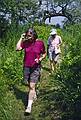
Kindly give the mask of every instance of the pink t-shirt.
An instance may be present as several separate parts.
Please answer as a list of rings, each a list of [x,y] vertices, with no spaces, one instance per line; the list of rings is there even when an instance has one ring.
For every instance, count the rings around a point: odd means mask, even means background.
[[[62,42],[62,40],[60,36],[56,35],[57,36],[53,39],[52,37],[49,37],[48,42],[49,47],[49,51],[52,51],[50,52],[55,51],[55,55],[56,54],[61,52],[59,44],[63,43]],[[57,46],[58,44],[58,48]]]
[[[27,67],[32,67],[36,65],[36,66],[40,64],[38,63],[36,63],[35,60],[36,58],[40,58],[41,54],[44,54],[46,52],[45,49],[44,42],[41,40],[37,40],[33,42],[26,42],[28,41],[23,42],[21,46],[22,48],[22,50],[23,48],[25,52],[24,61],[24,66]]]

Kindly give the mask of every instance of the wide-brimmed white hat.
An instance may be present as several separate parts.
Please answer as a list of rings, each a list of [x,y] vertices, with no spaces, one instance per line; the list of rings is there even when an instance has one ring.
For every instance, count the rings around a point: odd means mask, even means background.
[[[57,34],[57,30],[56,29],[52,29],[50,35],[54,35]]]

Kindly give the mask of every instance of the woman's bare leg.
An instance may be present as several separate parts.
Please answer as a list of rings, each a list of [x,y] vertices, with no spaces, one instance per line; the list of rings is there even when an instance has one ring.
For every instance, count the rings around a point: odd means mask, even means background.
[[[54,64],[52,60],[50,60],[50,68],[52,72],[53,72],[55,68],[54,69]]]
[[[29,90],[28,101],[28,105],[26,111],[26,112],[31,113],[31,109],[34,98],[35,94],[36,96],[35,85],[37,83],[34,83],[30,82]]]

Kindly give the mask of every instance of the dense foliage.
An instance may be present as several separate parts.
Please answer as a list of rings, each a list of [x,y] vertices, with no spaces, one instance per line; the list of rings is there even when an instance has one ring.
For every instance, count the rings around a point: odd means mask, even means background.
[[[33,22],[37,21],[41,23],[41,22],[45,22],[46,19],[49,18],[49,22],[51,21],[51,17],[64,16],[62,17],[68,18],[64,21],[69,21],[71,23],[77,23],[81,22],[81,0],[3,0],[5,1],[1,0],[0,1],[0,38],[2,37],[5,32],[6,32],[9,27],[10,23],[11,25],[15,23],[16,25],[16,26],[20,24],[24,24],[29,22],[33,23]]]
[[[80,38],[81,40],[81,29],[80,25],[73,25],[75,26],[70,26],[66,28],[66,31],[63,31],[62,36],[63,34],[64,44],[64,55],[62,63],[60,67],[60,69],[57,73],[56,78],[60,80],[64,85],[64,86],[61,92],[61,97],[63,96],[61,103],[62,101],[62,109],[64,106],[64,113],[65,111],[64,119],[70,119],[77,120],[81,119],[81,115],[80,114],[81,110],[80,106],[81,102],[80,98],[81,99],[81,70],[81,48],[80,50],[81,43]]]
[[[55,116],[60,118],[58,119],[65,120],[80,120],[81,118],[81,114],[80,116],[81,110],[81,106],[80,108],[81,102],[81,52],[81,29],[80,25],[75,25],[73,26],[69,26],[65,28],[67,29],[62,30],[58,29],[58,34],[62,35],[63,44],[61,48],[62,50],[62,61],[60,65],[60,68],[58,68],[57,72],[50,76],[49,71],[48,58],[47,58],[42,62],[43,66],[43,70],[41,80],[39,87],[39,91],[40,93],[38,99],[38,101],[35,106],[35,109],[32,114],[33,118],[30,116],[31,117],[26,119],[31,120],[31,119],[40,120],[44,120],[42,119],[49,120],[56,120]],[[26,87],[22,85],[22,71],[23,55],[23,51],[19,52],[15,51],[16,44],[21,35],[27,28],[27,26],[19,26],[17,31],[13,27],[7,32],[6,37],[1,40],[0,41],[0,92],[0,120],[24,120],[24,116],[22,111],[24,111],[24,104],[23,104],[25,93],[26,95]],[[36,25],[34,26],[37,31],[38,35],[39,38],[44,40],[45,44],[46,45],[49,34],[51,27],[46,25],[38,26],[40,25]],[[21,94],[18,93],[20,92]]]

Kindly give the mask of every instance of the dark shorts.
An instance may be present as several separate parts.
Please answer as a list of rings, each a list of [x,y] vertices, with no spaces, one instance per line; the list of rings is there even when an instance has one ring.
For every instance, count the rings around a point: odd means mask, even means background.
[[[58,63],[59,63],[60,57],[60,53],[56,54],[53,54],[53,60]]]
[[[61,56],[60,58],[60,53],[56,54],[55,53],[54,51],[49,53],[49,58],[50,60],[55,62],[58,63],[60,62]]]
[[[24,81],[26,84],[28,80],[28,82],[37,83],[39,81],[40,77],[41,67],[39,66],[37,67],[24,67],[23,72]]]

